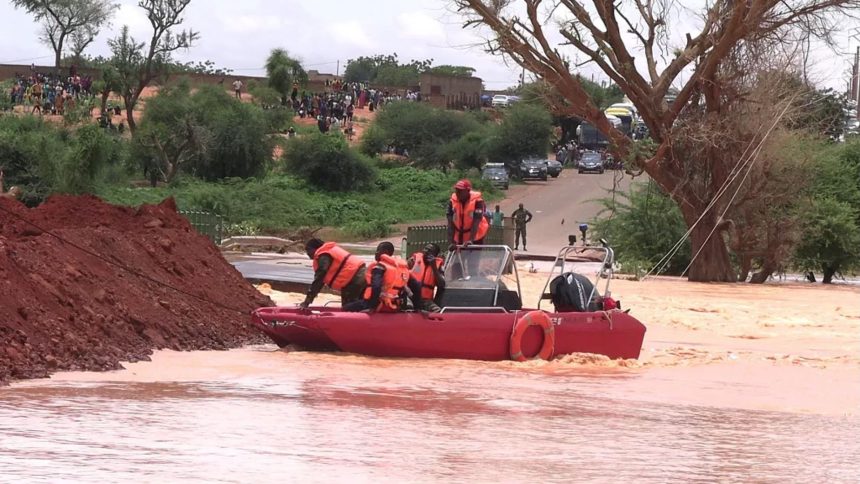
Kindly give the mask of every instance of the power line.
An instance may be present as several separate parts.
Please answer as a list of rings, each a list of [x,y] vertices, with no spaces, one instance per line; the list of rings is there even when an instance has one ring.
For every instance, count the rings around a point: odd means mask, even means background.
[[[13,64],[18,62],[29,61],[39,60],[48,58],[52,58],[55,56],[51,55],[39,57],[31,58],[24,58],[4,61],[0,61],[0,64]]]
[[[225,305],[221,303],[196,294],[191,293],[158,280],[129,267],[124,264],[105,258],[99,254],[74,243],[66,239],[11,211],[0,205],[0,211],[12,216],[32,226],[40,231],[57,239],[62,242],[100,260],[155,284],[172,290],[179,293],[227,310],[236,312],[247,315],[246,311]]]

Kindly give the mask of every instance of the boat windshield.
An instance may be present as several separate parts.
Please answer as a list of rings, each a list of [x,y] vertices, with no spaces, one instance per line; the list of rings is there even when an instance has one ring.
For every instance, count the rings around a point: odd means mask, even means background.
[[[461,248],[449,254],[446,262],[445,271],[446,281],[453,283],[458,287],[487,288],[495,288],[506,273],[511,273],[512,258],[509,248],[502,246],[471,246]]]

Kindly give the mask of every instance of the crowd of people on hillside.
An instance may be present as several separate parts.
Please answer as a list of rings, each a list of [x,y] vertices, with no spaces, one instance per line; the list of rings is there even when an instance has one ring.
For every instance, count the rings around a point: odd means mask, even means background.
[[[319,130],[324,133],[332,131],[342,130],[349,136],[353,134],[352,126],[355,109],[367,109],[372,112],[381,108],[384,104],[399,100],[420,101],[420,93],[409,90],[403,96],[399,93],[373,88],[367,83],[354,82],[344,83],[338,80],[326,82],[326,91],[316,93],[304,91],[299,92],[298,82],[293,84],[290,96],[290,104],[300,118],[313,118],[317,119]]]
[[[8,94],[11,108],[22,106],[31,113],[62,115],[67,111],[73,109],[82,97],[91,98],[93,78],[88,75],[80,76],[76,67],[72,66],[69,70],[68,75],[38,72],[32,66],[29,74],[16,74]]]

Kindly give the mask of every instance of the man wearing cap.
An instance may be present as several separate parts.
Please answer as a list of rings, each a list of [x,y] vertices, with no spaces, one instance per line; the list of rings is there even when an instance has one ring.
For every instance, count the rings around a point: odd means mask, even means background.
[[[486,208],[480,192],[473,191],[471,181],[464,179],[455,183],[453,193],[447,207],[448,233],[449,243],[453,245],[461,245],[482,244],[489,230],[489,223],[484,215]]]

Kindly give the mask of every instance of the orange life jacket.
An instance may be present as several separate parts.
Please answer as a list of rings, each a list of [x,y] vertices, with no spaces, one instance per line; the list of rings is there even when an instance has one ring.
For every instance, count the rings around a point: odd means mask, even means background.
[[[318,259],[321,255],[326,254],[332,258],[332,263],[325,275],[323,280],[324,284],[336,290],[342,290],[353,278],[359,270],[365,263],[342,248],[338,246],[333,242],[326,242],[314,253],[313,264],[314,271],[318,271]]]
[[[403,259],[382,254],[378,262],[374,261],[368,267],[366,274],[367,287],[364,294],[364,300],[370,300],[372,292],[371,286],[373,269],[378,265],[382,265],[385,269],[378,305],[375,310],[381,312],[395,312],[400,309],[401,295],[406,285],[409,275],[409,270],[407,264]]]
[[[453,209],[454,239],[455,243],[462,244],[470,240],[474,214],[476,208],[477,202],[482,200],[481,192],[471,191],[469,200],[464,204],[458,200],[456,193],[452,193],[451,200]],[[481,240],[486,236],[489,229],[489,223],[486,218],[482,216],[475,236],[475,240]]]
[[[434,291],[436,287],[436,280],[434,272],[430,267],[425,266],[424,261],[424,256],[423,252],[416,252],[413,256],[414,264],[409,277],[421,284],[421,298],[424,300],[432,300],[434,296]],[[435,257],[435,264],[440,270],[444,260],[440,257]]]

